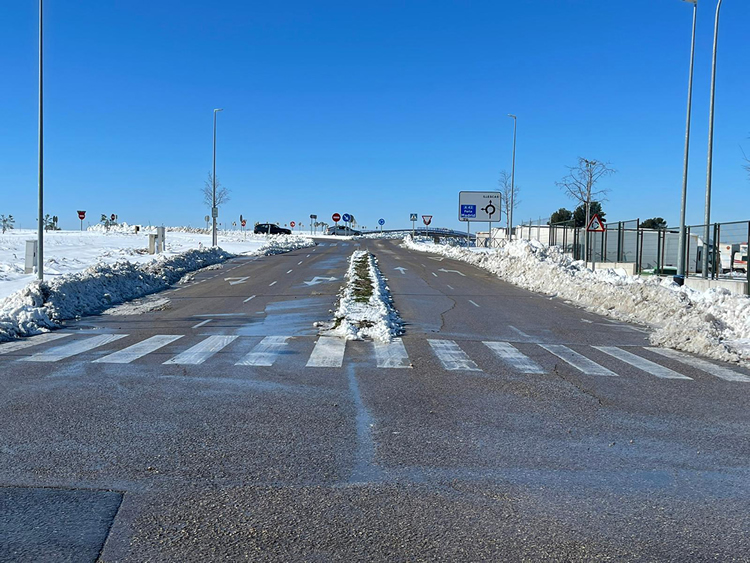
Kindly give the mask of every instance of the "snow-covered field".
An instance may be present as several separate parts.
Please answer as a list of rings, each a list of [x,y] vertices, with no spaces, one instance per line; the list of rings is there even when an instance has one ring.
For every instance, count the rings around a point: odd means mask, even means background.
[[[750,297],[731,293],[725,289],[698,291],[678,286],[671,281],[653,277],[628,276],[610,269],[590,270],[581,262],[564,255],[558,247],[548,247],[536,241],[522,240],[506,242],[498,249],[470,249],[438,245],[423,241],[412,241],[406,238],[403,245],[414,250],[436,253],[484,268],[504,280],[526,289],[563,299],[593,312],[621,320],[643,324],[655,328],[650,338],[653,344],[673,348],[706,356],[714,359],[737,362],[750,368]]]
[[[148,255],[148,236],[141,231],[137,236],[127,225],[106,232],[98,227],[88,231],[58,231],[45,234],[44,256],[46,280],[38,282],[35,274],[24,274],[25,240],[35,238],[36,232],[16,230],[0,235],[0,341],[32,334],[55,327],[58,321],[101,312],[114,305],[161,290],[178,281],[187,273],[218,263],[238,254],[273,254],[315,244],[310,238],[294,235],[284,236],[246,235],[239,231],[222,231],[218,237],[219,249],[210,248],[211,236],[196,229],[166,232],[166,251],[158,255]]]

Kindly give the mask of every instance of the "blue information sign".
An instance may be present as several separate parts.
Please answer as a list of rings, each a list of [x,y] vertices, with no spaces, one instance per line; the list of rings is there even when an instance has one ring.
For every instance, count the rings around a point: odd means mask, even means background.
[[[381,218],[381,219],[378,220],[378,224],[381,225],[381,226],[385,224],[385,220]]]
[[[342,220],[347,223],[351,221],[351,217],[348,213],[344,213],[342,217]]]
[[[465,205],[461,205],[461,218],[476,218],[476,214],[477,205],[467,205],[463,204]]]

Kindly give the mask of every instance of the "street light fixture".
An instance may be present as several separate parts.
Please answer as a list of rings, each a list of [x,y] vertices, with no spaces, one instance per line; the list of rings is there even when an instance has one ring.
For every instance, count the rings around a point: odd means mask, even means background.
[[[222,109],[213,109],[213,163],[212,182],[213,186],[212,193],[212,246],[216,247],[218,243],[217,238],[217,224],[218,210],[216,204],[216,142],[217,120],[217,113],[224,110]]]
[[[509,117],[513,118],[514,122],[513,144],[512,161],[511,184],[511,188],[508,217],[508,239],[512,240],[512,223],[514,203],[514,184],[515,168],[516,146],[517,116],[512,114],[508,114]]]
[[[705,202],[704,233],[704,249],[702,259],[703,278],[708,278],[708,266],[709,262],[708,249],[710,229],[710,212],[711,198],[712,176],[712,159],[713,149],[714,127],[715,92],[716,80],[717,54],[719,17],[722,0],[718,0],[716,11],[714,33],[712,70],[709,125],[709,133],[707,175]],[[717,244],[718,240],[713,242]]]
[[[38,113],[38,237],[37,260],[37,276],[39,280],[43,280],[44,275],[43,270],[43,236],[44,231],[43,216],[43,0],[39,0],[39,81],[38,92],[39,96]]]
[[[691,118],[693,79],[695,47],[697,12],[697,0],[682,0],[684,1],[693,4],[693,18],[690,63],[688,94],[686,127],[684,160],[683,177],[679,233],[677,275],[673,278],[676,283],[683,286],[686,274],[686,254],[685,250],[686,244],[686,206],[688,175],[689,148],[690,140]]]

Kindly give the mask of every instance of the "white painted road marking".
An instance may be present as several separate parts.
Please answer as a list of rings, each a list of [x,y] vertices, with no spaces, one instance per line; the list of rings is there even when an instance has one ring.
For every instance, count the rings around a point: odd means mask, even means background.
[[[323,277],[315,276],[312,280],[304,281],[303,283],[309,286],[316,285],[324,282],[325,281],[332,282],[330,281],[334,281],[338,278],[332,277]]]
[[[278,281],[273,281],[273,282],[269,284],[269,288],[270,287],[276,284],[277,282]]]
[[[40,353],[22,359],[19,361],[48,362],[55,362],[96,348],[126,337],[126,334],[110,334],[108,335],[99,335],[76,341],[69,344],[52,348]]]
[[[477,303],[472,300],[468,300],[470,303],[476,307],[480,307]]]
[[[451,371],[459,370],[476,371],[482,371],[466,354],[454,341],[448,340],[436,340],[428,339],[428,342],[443,365],[444,369]]]
[[[617,376],[617,374],[608,369],[585,357],[564,345],[544,344],[538,344],[543,348],[564,361],[576,369],[582,372],[586,375],[609,376]]]
[[[726,367],[713,364],[705,360],[698,358],[670,349],[647,347],[645,349],[696,368],[709,374],[727,381],[740,382],[750,382],[750,377],[739,372],[730,369]]]
[[[342,338],[334,337],[320,336],[306,365],[308,367],[342,367],[345,352],[346,340]]]
[[[244,283],[249,279],[249,275],[244,277],[230,277],[224,278],[224,281],[228,281],[230,286],[231,285],[235,285]]]
[[[286,274],[290,274],[293,270],[294,269],[291,269],[287,271]]]
[[[689,380],[693,379],[646,359],[616,347],[606,346],[594,346],[594,348],[599,350],[628,364],[657,377],[668,379],[677,379]]]
[[[207,319],[193,326],[192,328],[195,329],[205,325],[212,321],[214,319]]]
[[[255,298],[256,296],[257,295],[253,295],[249,297],[242,302],[246,303]]]
[[[408,355],[401,338],[397,338],[388,343],[374,341],[374,348],[377,361],[377,367],[382,368],[412,368],[409,362]]]
[[[517,328],[513,326],[509,325],[507,326],[514,331],[522,337],[526,339],[531,339],[531,336]]]
[[[461,272],[457,270],[447,270],[442,268],[437,271],[439,271],[447,273],[455,273],[461,275],[462,277],[466,277],[466,275]]]
[[[237,336],[230,336],[217,335],[209,337],[192,347],[171,359],[163,363],[168,364],[193,365],[201,364],[225,347],[237,338]]]
[[[285,336],[267,336],[258,344],[245,356],[234,365],[261,366],[272,366],[280,354],[287,345],[287,340],[291,337]]]
[[[429,259],[437,261],[442,261],[446,258],[442,257],[428,257]]]
[[[301,265],[303,262],[303,260],[300,260],[297,265]]]
[[[405,274],[405,272],[407,269],[403,267],[397,267],[393,269],[399,271],[403,274]]]
[[[155,335],[145,340],[101,358],[94,360],[94,363],[108,363],[127,364],[161,348],[181,338],[183,335]]]
[[[438,277],[437,274],[436,274],[433,272],[431,272],[434,277]]]
[[[46,333],[34,336],[33,336],[19,340],[0,344],[0,355],[16,351],[44,343],[49,342],[70,336],[70,333]]]
[[[454,290],[454,288],[450,285],[446,284],[449,289]]]
[[[509,364],[522,373],[531,374],[541,374],[545,373],[542,367],[519,351],[509,343],[503,342],[496,342],[484,341],[483,343],[489,348],[503,361]]]

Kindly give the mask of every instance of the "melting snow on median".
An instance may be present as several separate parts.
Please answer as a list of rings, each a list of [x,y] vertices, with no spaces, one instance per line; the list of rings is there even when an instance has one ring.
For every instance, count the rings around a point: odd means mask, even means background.
[[[333,327],[325,331],[328,334],[341,336],[352,341],[368,338],[382,342],[388,342],[393,338],[403,333],[403,326],[399,316],[393,305],[389,289],[373,255],[365,251],[355,251],[351,256],[346,278],[346,284],[341,290],[339,303],[334,315]]]
[[[559,247],[548,247],[536,241],[520,240],[505,243],[500,248],[491,250],[459,248],[412,241],[406,238],[403,245],[414,250],[436,253],[486,269],[506,281],[529,290],[557,297],[583,307],[590,311],[620,320],[648,325],[655,329],[650,338],[654,345],[674,348],[720,360],[738,362],[750,367],[750,298],[717,288],[704,291],[696,291],[659,278],[622,275],[611,269],[592,271],[581,261],[576,261],[564,254]]]

